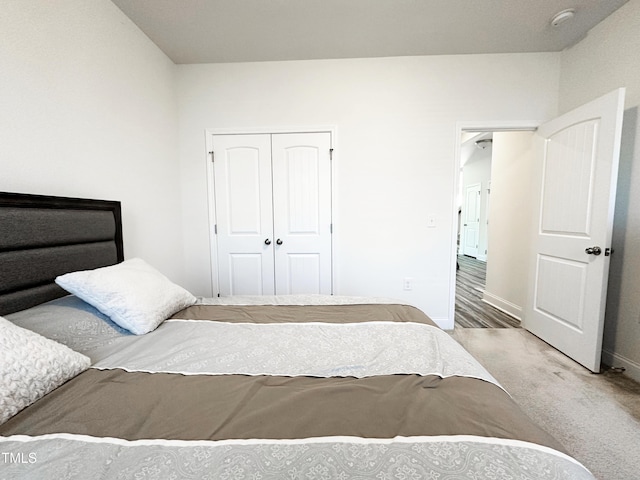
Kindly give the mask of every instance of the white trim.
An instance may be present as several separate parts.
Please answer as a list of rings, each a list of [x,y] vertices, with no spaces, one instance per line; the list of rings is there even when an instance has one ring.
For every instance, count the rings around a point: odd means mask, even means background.
[[[455,326],[454,318],[452,316],[451,318],[447,317],[430,317],[432,316],[428,317],[442,329],[449,332],[454,330]]]
[[[205,153],[207,177],[207,201],[209,229],[210,274],[211,284],[211,296],[217,296],[219,292],[219,281],[217,275],[217,236],[213,234],[214,226],[216,224],[215,207],[214,173],[210,153],[213,149],[213,135],[246,135],[269,134],[306,133],[330,133],[330,146],[332,150],[331,171],[331,222],[333,227],[331,237],[331,288],[332,294],[336,294],[338,290],[336,278],[337,252],[335,238],[338,206],[335,181],[337,177],[335,167],[337,163],[337,127],[333,125],[317,126],[241,127],[205,128],[205,142],[206,148]]]
[[[457,204],[457,193],[459,190],[461,159],[462,133],[466,131],[482,131],[486,132],[507,131],[535,131],[541,122],[532,120],[510,121],[501,120],[489,121],[457,121],[455,125],[454,140],[454,161],[452,162],[453,174],[453,190],[451,211],[452,217],[451,247],[450,254],[450,275],[449,298],[449,308],[448,310],[449,320],[446,324],[453,328],[455,321],[455,300],[456,278],[457,245],[456,243],[458,223],[457,218],[458,213]]]
[[[482,291],[483,295],[482,301],[505,313],[519,321],[523,320],[522,319],[522,312],[523,308],[498,296],[493,294],[486,291]]]
[[[602,359],[605,364],[609,366],[616,367],[622,366],[625,370],[624,374],[636,381],[640,382],[640,364],[622,355],[603,349],[602,352]]]
[[[217,274],[217,261],[218,257],[217,252],[217,235],[214,234],[214,225],[217,223],[214,205],[215,205],[214,173],[213,168],[213,163],[210,152],[213,152],[213,140],[209,130],[205,130],[205,157],[207,177],[206,176],[207,190],[208,229],[209,234],[210,274],[211,296],[217,296],[219,293],[219,282]]]
[[[336,126],[331,125],[309,126],[301,126],[262,127],[212,128],[207,128],[206,131],[207,136],[212,135],[241,135],[264,134],[300,133],[316,133],[325,132],[332,133],[332,137],[336,130]]]

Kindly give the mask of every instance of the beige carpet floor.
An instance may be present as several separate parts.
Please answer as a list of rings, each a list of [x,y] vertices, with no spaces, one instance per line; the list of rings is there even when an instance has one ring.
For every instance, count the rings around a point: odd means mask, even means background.
[[[623,480],[640,479],[640,385],[622,374],[611,371],[595,375],[523,329],[457,328],[451,335],[479,360],[513,397],[529,417],[545,429],[563,444],[569,453],[585,465],[600,480]]]

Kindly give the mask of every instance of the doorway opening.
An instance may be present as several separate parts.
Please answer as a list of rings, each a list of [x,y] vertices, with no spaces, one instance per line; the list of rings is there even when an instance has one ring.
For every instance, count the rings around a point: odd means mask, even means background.
[[[502,131],[498,129],[485,128],[478,130],[461,128],[458,161],[459,170],[457,210],[458,214],[458,231],[456,237],[456,280],[454,316],[455,326],[465,328],[519,328],[526,299],[528,274],[525,252],[529,236],[529,225],[531,204],[528,186],[529,173],[533,165],[531,147],[532,129]]]

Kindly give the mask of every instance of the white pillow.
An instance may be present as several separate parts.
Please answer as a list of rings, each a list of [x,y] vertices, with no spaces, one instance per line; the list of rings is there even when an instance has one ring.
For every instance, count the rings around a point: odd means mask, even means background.
[[[65,382],[88,368],[91,362],[88,357],[72,350],[66,346],[13,324],[0,316],[0,425],[21,410],[53,390]]]
[[[196,297],[181,287],[173,283],[158,271],[139,258],[134,258],[112,266],[91,270],[68,273],[56,278],[56,283],[69,292],[77,296],[111,318],[112,321],[136,335],[145,334],[155,329],[172,314],[196,302]]]

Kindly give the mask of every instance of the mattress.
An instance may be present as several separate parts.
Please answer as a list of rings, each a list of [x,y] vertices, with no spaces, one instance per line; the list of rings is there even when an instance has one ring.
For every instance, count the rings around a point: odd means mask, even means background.
[[[0,424],[0,478],[163,478],[434,478],[594,479],[589,472],[526,416],[494,378],[456,342],[416,308],[386,299],[324,296],[246,297],[204,299],[174,314],[151,333],[134,336],[78,298],[72,295],[7,316],[12,323],[40,334],[89,357],[92,366]]]

